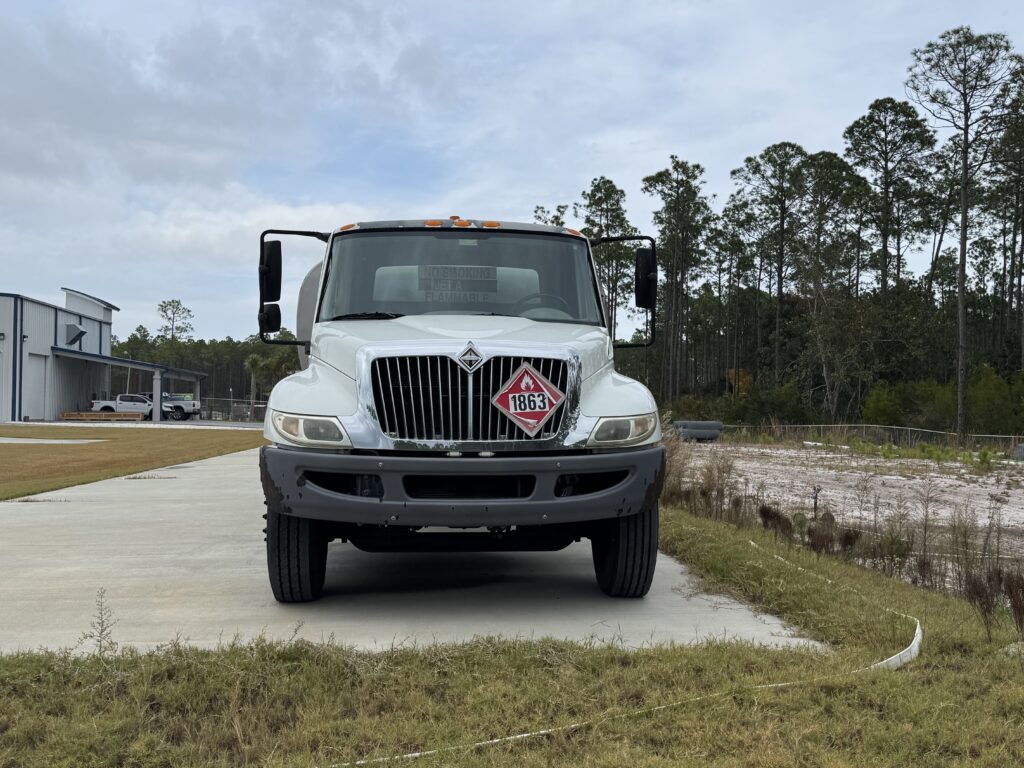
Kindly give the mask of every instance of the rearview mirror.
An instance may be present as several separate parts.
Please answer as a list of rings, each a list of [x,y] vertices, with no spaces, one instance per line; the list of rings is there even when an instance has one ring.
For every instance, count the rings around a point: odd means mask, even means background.
[[[279,304],[266,304],[261,306],[258,316],[258,322],[261,335],[272,333],[277,333],[281,328],[281,313]]]
[[[637,308],[654,310],[656,305],[658,276],[654,250],[650,248],[638,248],[635,252],[635,271],[634,280],[635,304]]]
[[[282,271],[282,260],[281,241],[277,240],[262,241],[259,270],[259,287],[261,304],[280,301],[281,293]]]

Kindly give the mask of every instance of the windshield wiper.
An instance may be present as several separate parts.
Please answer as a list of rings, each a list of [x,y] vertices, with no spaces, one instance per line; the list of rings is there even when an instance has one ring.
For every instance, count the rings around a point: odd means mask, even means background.
[[[394,319],[406,316],[402,313],[380,312],[363,312],[359,313],[355,313],[338,315],[330,318],[329,321],[360,320]]]

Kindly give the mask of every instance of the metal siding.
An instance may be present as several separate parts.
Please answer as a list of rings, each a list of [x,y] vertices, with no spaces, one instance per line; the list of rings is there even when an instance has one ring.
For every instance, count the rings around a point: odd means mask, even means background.
[[[53,405],[51,418],[56,419],[65,411],[83,411],[89,409],[89,401],[94,393],[101,400],[105,392],[107,369],[106,364],[53,355],[52,378]]]
[[[30,299],[23,299],[21,303],[23,324],[22,334],[28,337],[24,344],[24,353],[50,355],[53,319],[55,310],[43,304],[36,303]]]
[[[15,363],[16,373],[12,381],[16,391],[12,420],[20,420],[21,414],[21,406],[23,375],[24,346],[25,342],[24,323],[24,300],[19,298],[16,302],[15,313],[16,320],[15,335]]]
[[[13,401],[13,392],[12,381],[14,373],[14,351],[15,347],[14,310],[15,301],[13,297],[0,296],[0,332],[4,337],[0,342],[0,422],[8,421],[12,417]]]
[[[26,337],[19,361],[20,365],[19,409],[18,418],[23,418],[25,402],[42,402],[41,418],[52,418],[52,399],[49,379],[53,363],[50,350],[54,319],[57,310],[50,306],[27,299],[21,299],[22,310],[20,317],[22,324],[21,334]],[[37,355],[47,359],[40,365],[28,366],[28,355]],[[34,418],[38,418],[37,413],[29,414]]]

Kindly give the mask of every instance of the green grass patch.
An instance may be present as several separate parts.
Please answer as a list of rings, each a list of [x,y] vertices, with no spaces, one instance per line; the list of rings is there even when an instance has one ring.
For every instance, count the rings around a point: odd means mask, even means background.
[[[798,766],[1019,765],[1024,759],[1024,666],[999,651],[1014,638],[1004,616],[990,644],[967,603],[779,543],[763,530],[738,529],[666,509],[661,543],[714,587],[774,611],[832,648],[828,652],[762,649],[736,643],[630,651],[614,646],[485,639],[466,644],[372,653],[308,642],[231,644],[213,652],[176,646],[144,655],[129,651],[86,656],[37,652],[0,657],[0,766],[107,765],[156,766],[326,766],[356,759],[453,745],[603,717],[711,693],[727,694],[641,716],[607,720],[594,726],[480,750],[459,750],[405,765]],[[899,651],[912,638],[913,624],[883,611],[883,606],[914,615],[925,625],[924,655],[909,667],[896,672],[844,673]],[[827,677],[790,689],[752,690],[756,684]],[[776,554],[807,570],[801,571],[774,558]]]
[[[0,443],[0,500],[13,498],[206,458],[256,447],[265,443],[261,430],[251,429],[228,430],[224,429],[142,427],[65,427],[48,426],[10,426],[0,428],[0,437],[58,439],[99,440],[103,442],[80,444],[34,444]]]

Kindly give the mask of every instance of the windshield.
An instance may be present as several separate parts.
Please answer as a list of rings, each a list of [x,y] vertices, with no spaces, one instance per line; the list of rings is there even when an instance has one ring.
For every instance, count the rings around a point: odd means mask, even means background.
[[[597,292],[585,242],[574,237],[476,231],[462,232],[448,231],[370,232],[341,236],[334,239],[319,320],[346,319],[379,319],[412,314],[476,314],[521,316],[540,321],[601,324]]]

